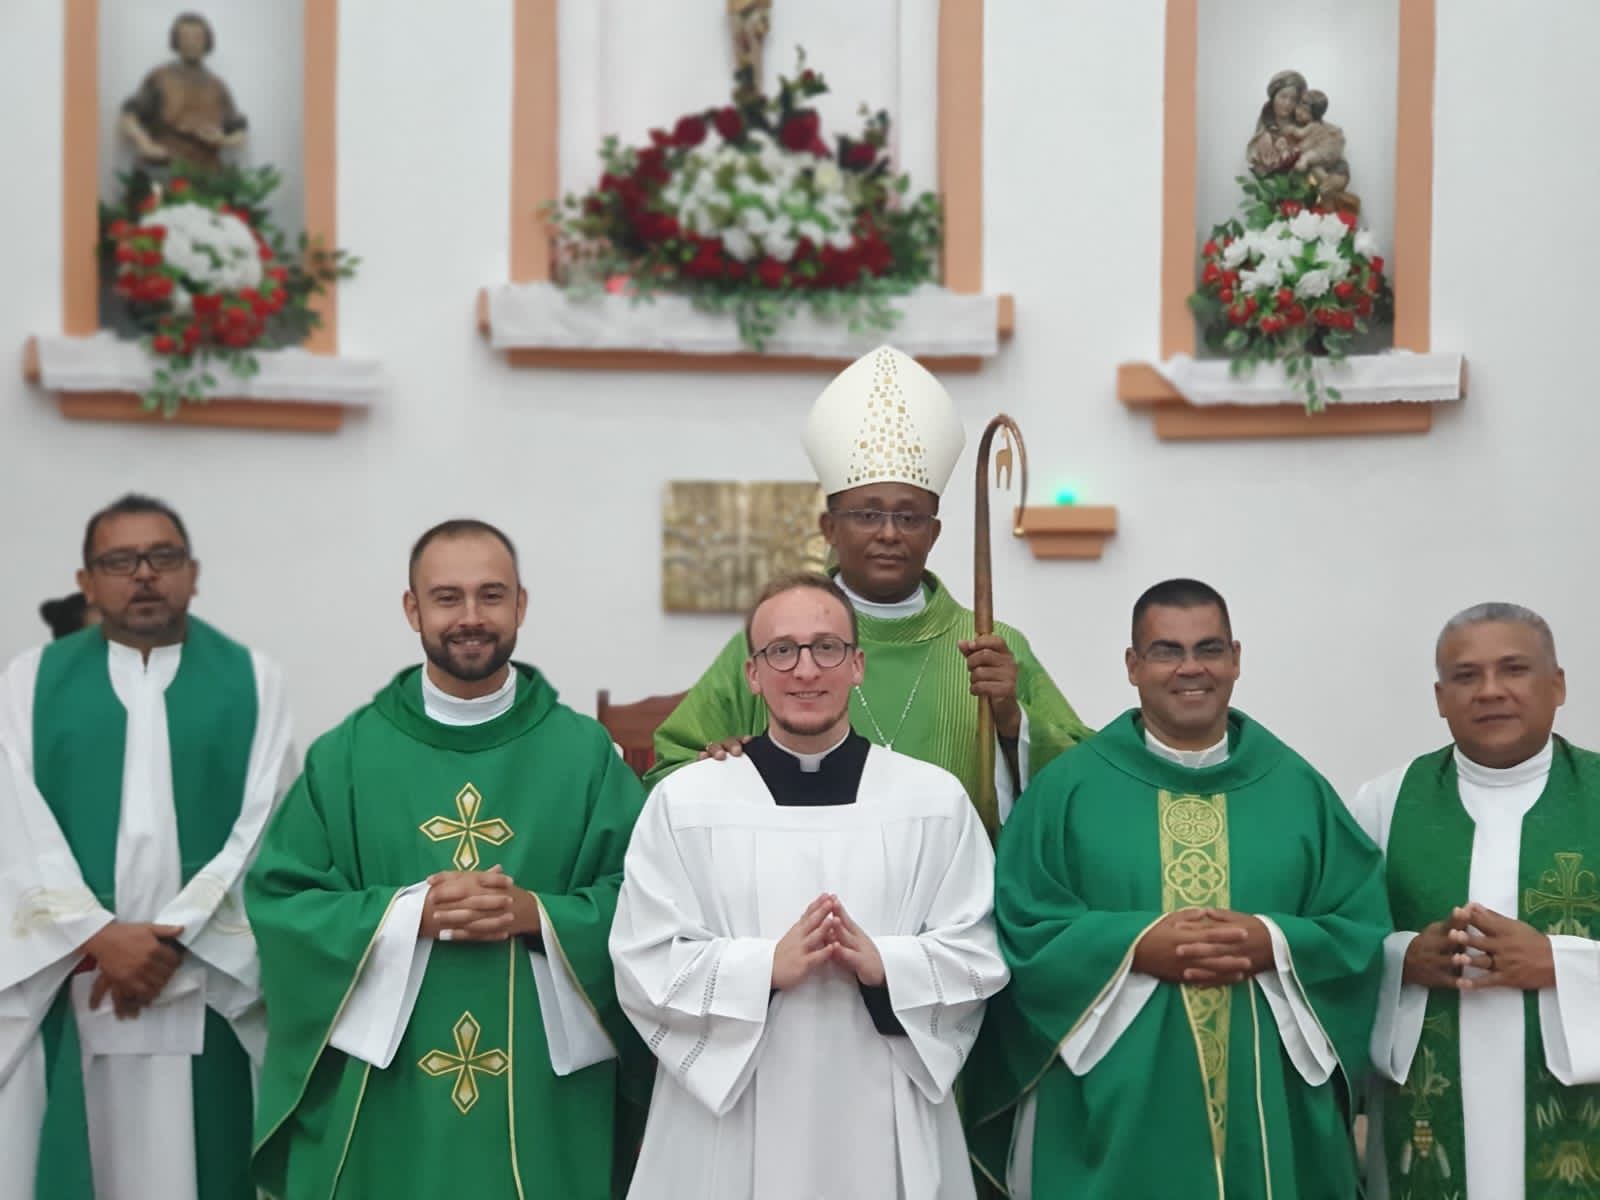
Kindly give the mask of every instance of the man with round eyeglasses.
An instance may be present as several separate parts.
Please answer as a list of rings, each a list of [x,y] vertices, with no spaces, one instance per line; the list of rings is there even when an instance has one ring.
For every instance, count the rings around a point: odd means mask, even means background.
[[[643,1146],[629,1196],[634,1200],[844,1197],[969,1200],[974,1188],[953,1090],[989,998],[1007,981],[992,927],[993,868],[988,839],[958,779],[937,767],[872,744],[851,724],[850,695],[866,675],[855,610],[842,590],[825,576],[795,574],[771,581],[745,623],[744,684],[766,707],[768,726],[736,756],[699,762],[669,776],[651,793],[629,846],[610,944],[619,1001],[659,1062]]]
[[[0,744],[15,781],[0,805],[0,1012],[12,1019],[0,1022],[0,1195],[127,1200],[247,1200],[255,1194],[249,1177],[253,1062],[260,1062],[265,1039],[255,943],[241,901],[242,878],[267,821],[297,769],[283,679],[275,664],[189,613],[199,570],[179,514],[159,500],[130,493],[97,513],[87,523],[78,585],[101,622],[22,655],[0,677]]]
[[[961,422],[950,395],[933,375],[907,355],[886,345],[862,357],[834,379],[819,397],[808,420],[804,444],[828,499],[819,526],[837,561],[836,580],[855,611],[873,672],[849,694],[852,724],[870,741],[946,768],[976,797],[979,765],[976,696],[989,703],[994,719],[996,811],[979,814],[992,831],[1007,816],[1017,794],[1046,763],[1089,733],[1018,631],[1000,623],[993,634],[977,637],[972,612],[959,604],[925,564],[940,535],[939,501],[966,441]],[[766,710],[743,684],[744,638],[735,635],[655,735],[656,762],[645,781],[651,785],[695,758],[739,753],[742,744],[766,726]]]

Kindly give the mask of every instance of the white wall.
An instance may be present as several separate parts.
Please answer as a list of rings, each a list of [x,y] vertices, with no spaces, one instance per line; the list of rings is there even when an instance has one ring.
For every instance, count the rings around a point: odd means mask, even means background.
[[[1583,493],[1600,427],[1585,355],[1595,249],[1563,212],[1600,183],[1581,136],[1590,47],[1600,40],[1600,8],[1585,0],[1543,0],[1538,21],[1508,22],[1495,0],[1456,0],[1440,6],[1433,341],[1471,359],[1472,397],[1422,438],[1166,445],[1114,399],[1114,365],[1157,349],[1163,15],[1160,0],[1067,6],[990,0],[987,36],[987,282],[1019,297],[1019,337],[983,374],[950,381],[972,437],[1002,407],[1025,428],[1040,496],[1070,482],[1086,500],[1118,504],[1123,528],[1100,564],[1034,563],[1021,544],[996,536],[997,610],[1022,628],[1088,720],[1106,721],[1132,699],[1120,663],[1130,602],[1155,578],[1194,572],[1229,595],[1246,658],[1238,699],[1347,787],[1445,739],[1429,698],[1431,638],[1452,610],[1494,596],[1534,605],[1552,619],[1572,680],[1563,727],[1581,741],[1600,744],[1600,631],[1586,622],[1591,568]],[[38,640],[37,601],[69,589],[84,516],[130,486],[161,492],[184,510],[205,568],[197,611],[285,663],[303,739],[326,728],[418,653],[398,608],[408,542],[431,520],[471,512],[504,523],[522,547],[532,610],[521,648],[584,710],[600,685],[625,698],[687,685],[735,625],[726,618],[665,617],[659,610],[659,493],[666,478],[805,478],[799,444],[775,444],[774,430],[798,429],[819,377],[512,371],[487,350],[472,327],[473,290],[507,274],[510,0],[460,0],[396,21],[384,0],[342,0],[340,239],[366,259],[361,278],[341,290],[341,336],[348,352],[383,356],[394,384],[383,408],[332,438],[68,423],[16,376],[0,377],[0,503],[10,515],[0,582],[0,653]],[[30,184],[4,192],[10,286],[0,289],[0,346],[59,326],[59,16],[53,2],[0,5],[0,88],[7,162],[29,164]],[[947,498],[945,538],[933,560],[961,595],[970,594],[970,457]]]

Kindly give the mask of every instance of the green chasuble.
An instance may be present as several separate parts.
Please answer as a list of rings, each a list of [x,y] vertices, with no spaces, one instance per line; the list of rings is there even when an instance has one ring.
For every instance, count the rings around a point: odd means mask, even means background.
[[[1004,1180],[1016,1107],[1035,1092],[1038,1114],[1032,1161],[1035,1200],[1129,1200],[1134,1197],[1347,1200],[1356,1194],[1356,1163],[1349,1130],[1352,1080],[1363,1077],[1389,921],[1380,855],[1318,772],[1261,726],[1237,711],[1229,714],[1229,757],[1213,766],[1189,770],[1149,752],[1137,711],[1130,711],[1043,771],[1023,796],[997,844],[996,914],[1001,946],[1013,974],[1010,987],[991,1001],[968,1079],[972,1150],[992,1177]],[[1227,908],[1268,918],[1281,928],[1291,953],[1293,979],[1339,1061],[1328,1083],[1311,1087],[1286,1055],[1273,1015],[1255,982],[1206,989],[1161,982],[1105,1055],[1081,1077],[1067,1068],[1058,1053],[1129,965],[1137,939],[1165,913],[1190,906]]]
[[[1518,854],[1517,913],[1509,914],[1548,935],[1592,937],[1600,927],[1600,890],[1589,864],[1600,861],[1600,756],[1555,736],[1549,776],[1537,801],[1523,816]],[[1385,1084],[1383,1138],[1392,1196],[1397,1200],[1495,1200],[1467,1190],[1465,1178],[1465,1131],[1461,1089],[1460,992],[1435,988],[1429,992],[1421,1036],[1405,1085]],[[1445,917],[1468,896],[1475,823],[1460,800],[1454,745],[1416,759],[1407,770],[1396,803],[1388,840],[1388,886],[1397,928],[1417,930]],[[1540,1022],[1539,991],[1523,994],[1523,1017],[1526,1198],[1530,1200],[1597,1200],[1600,1196],[1600,1085],[1564,1086],[1548,1071]]]
[[[916,615],[892,619],[858,615],[860,645],[866,656],[865,683],[851,694],[851,726],[872,741],[944,768],[959,778],[970,796],[977,795],[977,699],[971,695],[968,669],[957,643],[975,637],[973,613],[958,604],[932,573],[924,575],[926,607]],[[655,735],[656,762],[646,777],[648,787],[679,766],[695,760],[707,744],[734,736],[759,734],[767,728],[766,705],[749,690],[743,671],[748,652],[743,631],[734,636]],[[1064,750],[1091,733],[1039,663],[1022,633],[1000,623],[995,628],[1018,662],[1018,699],[1027,719],[1029,740],[1028,771],[1030,778]]]
[[[599,724],[563,706],[540,673],[519,664],[516,699],[509,712],[475,727],[444,726],[424,714],[419,666],[400,673],[377,697],[311,746],[304,773],[277,814],[247,885],[247,904],[260,949],[270,1031],[257,1120],[256,1178],[269,1195],[294,1200],[406,1197],[540,1197],[599,1200],[613,1195],[613,1129],[621,1075],[649,1061],[615,999],[607,942],[628,838],[642,802],[642,789]],[[496,863],[540,900],[547,928],[546,952],[562,958],[626,1065],[612,1058],[558,1078],[552,1069],[528,952],[523,943],[435,943],[411,1017],[389,1068],[378,1070],[327,1045],[386,914],[400,890],[442,870],[486,870]]]
[[[85,883],[105,909],[116,912],[115,876],[128,715],[113,687],[108,666],[108,641],[96,626],[50,643],[40,658],[34,688],[32,742],[35,781],[72,852]],[[174,806],[184,884],[221,852],[240,815],[257,715],[256,679],[249,650],[191,615],[176,674],[164,693]],[[200,1200],[252,1200],[248,1170],[251,1116],[249,1059],[226,1020],[209,1008],[205,1012],[204,1052],[191,1059],[197,1187]],[[35,1194],[38,1200],[92,1200],[96,1193],[91,1173],[79,1040],[67,986],[62,988],[42,1025],[48,1092]]]

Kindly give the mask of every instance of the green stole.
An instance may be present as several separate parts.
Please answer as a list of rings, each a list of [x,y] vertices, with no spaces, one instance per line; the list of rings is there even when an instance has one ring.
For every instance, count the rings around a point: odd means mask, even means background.
[[[1519,863],[1517,918],[1547,933],[1589,937],[1600,906],[1595,872],[1583,863],[1600,861],[1600,755],[1576,748],[1556,735],[1550,774],[1539,799],[1523,818]],[[1396,1200],[1458,1200],[1465,1195],[1464,1122],[1460,1087],[1459,993],[1453,990],[1430,990],[1420,1043],[1405,1085],[1387,1084],[1384,1131],[1386,1157]],[[1420,930],[1466,902],[1475,825],[1459,798],[1453,745],[1416,759],[1407,771],[1397,799],[1388,844],[1388,887],[1396,928]],[[1600,1086],[1564,1087],[1546,1070],[1536,991],[1524,993],[1526,1171],[1528,1200],[1600,1197]]]
[[[35,781],[74,855],[85,882],[103,906],[115,912],[115,860],[122,794],[127,715],[110,682],[108,641],[92,627],[51,643],[42,654],[35,682],[32,736]],[[191,615],[177,673],[165,693],[174,802],[184,884],[222,849],[240,813],[257,716],[255,676],[249,650]],[[251,1119],[250,1062],[225,1020],[207,1008],[204,1054],[192,1058],[196,1166],[203,1200],[254,1197],[248,1174]],[[49,1094],[36,1186],[39,1200],[93,1200],[79,1044],[67,986],[62,988],[42,1026]]]

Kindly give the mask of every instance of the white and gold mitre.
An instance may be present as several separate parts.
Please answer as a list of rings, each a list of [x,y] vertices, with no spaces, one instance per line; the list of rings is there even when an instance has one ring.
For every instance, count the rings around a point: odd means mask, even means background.
[[[951,397],[936,378],[908,355],[885,344],[858,359],[832,380],[813,405],[804,432],[804,445],[824,492],[828,495],[872,483],[901,481],[941,495],[965,445],[965,434]]]

